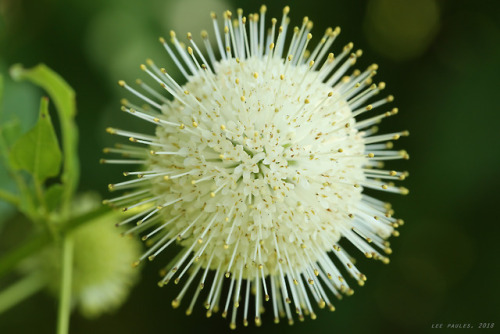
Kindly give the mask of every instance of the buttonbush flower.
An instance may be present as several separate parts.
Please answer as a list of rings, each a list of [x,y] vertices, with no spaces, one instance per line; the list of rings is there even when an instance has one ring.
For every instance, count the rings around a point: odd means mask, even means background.
[[[139,90],[120,80],[120,85],[144,102],[144,106],[124,100],[122,110],[156,126],[156,133],[146,134],[111,128],[107,132],[127,138],[136,145],[120,145],[105,152],[123,154],[123,159],[105,159],[103,163],[141,165],[145,168],[124,172],[133,179],[109,185],[110,190],[133,190],[107,201],[126,210],[143,208],[139,213],[123,221],[120,225],[136,223],[126,234],[140,233],[151,247],[136,261],[152,260],[171,245],[179,244],[178,254],[162,272],[160,287],[170,282],[183,285],[172,304],[175,308],[185,301],[186,295],[193,295],[187,302],[187,314],[191,313],[198,299],[202,299],[208,316],[220,309],[223,317],[230,317],[230,327],[235,329],[237,317],[242,317],[245,327],[251,317],[259,326],[264,307],[272,312],[277,323],[282,315],[291,325],[296,317],[302,321],[305,315],[315,318],[315,307],[334,309],[332,298],[352,294],[351,281],[346,275],[362,286],[366,279],[340,243],[344,238],[368,257],[388,263],[389,244],[386,240],[403,221],[394,218],[389,205],[365,193],[365,188],[403,194],[409,191],[391,182],[404,179],[407,173],[383,169],[383,161],[409,158],[405,151],[393,150],[391,141],[407,135],[407,131],[377,135],[374,125],[398,112],[396,108],[373,113],[393,100],[393,96],[375,98],[385,87],[384,83],[372,83],[378,65],[371,65],[364,71],[351,69],[363,52],[349,43],[336,56],[328,51],[340,32],[340,28],[327,29],[317,46],[310,44],[312,23],[306,16],[299,27],[290,27],[289,7],[284,8],[281,21],[270,19],[270,29],[266,24],[266,7],[262,6],[260,12],[244,16],[242,11],[223,13],[221,29],[216,14],[212,13],[215,44],[213,48],[206,30],[201,33],[205,53],[188,32],[185,45],[172,30],[169,41],[160,37],[160,42],[186,80],[184,86],[174,80],[168,71],[149,60],[141,68],[158,88],[138,79]]]

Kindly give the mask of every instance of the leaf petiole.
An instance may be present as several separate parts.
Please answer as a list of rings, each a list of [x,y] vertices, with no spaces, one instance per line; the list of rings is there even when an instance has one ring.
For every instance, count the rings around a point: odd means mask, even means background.
[[[2,200],[15,206],[18,206],[19,204],[19,199],[16,195],[12,194],[11,193],[4,190],[0,189],[0,200]]]

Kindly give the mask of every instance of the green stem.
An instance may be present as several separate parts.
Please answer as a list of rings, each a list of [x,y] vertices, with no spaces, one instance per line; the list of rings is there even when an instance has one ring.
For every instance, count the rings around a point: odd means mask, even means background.
[[[69,334],[69,326],[71,310],[72,275],[73,267],[73,240],[72,236],[68,235],[63,240],[62,262],[61,281],[61,285],[59,299],[59,305],[57,327],[57,334]]]
[[[20,262],[26,258],[42,249],[50,240],[49,234],[44,231],[43,233],[40,233],[30,239],[17,248],[10,252],[0,258],[0,278],[9,272],[17,266]]]
[[[46,285],[46,281],[42,279],[39,275],[30,275],[20,280],[9,287],[0,293],[0,314],[21,302],[39,291]]]
[[[4,201],[9,203],[15,206],[18,206],[19,202],[19,198],[13,194],[10,194],[12,193],[0,189],[0,200],[4,200]]]
[[[17,248],[10,252],[0,258],[0,278],[2,277],[16,267],[21,261],[40,250],[47,245],[53,240],[49,234],[45,232],[42,232],[34,236]],[[107,207],[102,206],[97,209],[81,216],[73,218],[61,227],[61,235],[66,235],[76,228],[95,219],[111,212]]]

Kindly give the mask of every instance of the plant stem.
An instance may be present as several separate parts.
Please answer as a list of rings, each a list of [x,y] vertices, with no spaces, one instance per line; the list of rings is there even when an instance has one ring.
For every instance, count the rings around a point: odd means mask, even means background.
[[[71,235],[66,235],[63,240],[62,262],[61,281],[61,285],[59,299],[59,305],[57,327],[57,334],[69,334],[69,323],[71,311],[72,274],[73,268],[73,239]]]
[[[3,200],[15,206],[19,205],[19,201],[18,197],[4,190],[1,190],[0,188],[0,200]]]
[[[16,267],[21,261],[40,250],[52,241],[51,237],[47,232],[42,232],[35,235],[16,249],[0,257],[0,278],[2,277]],[[109,208],[102,206],[95,210],[78,217],[72,219],[62,226],[60,231],[62,236],[66,235],[76,228],[84,224],[107,214],[112,213]]]
[[[21,302],[42,289],[46,285],[46,281],[38,275],[30,275],[25,277],[12,285],[0,293],[0,314]]]

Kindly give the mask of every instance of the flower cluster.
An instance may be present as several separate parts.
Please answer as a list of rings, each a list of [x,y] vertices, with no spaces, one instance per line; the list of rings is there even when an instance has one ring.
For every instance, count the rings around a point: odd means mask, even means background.
[[[119,145],[105,151],[124,155],[123,159],[105,159],[104,163],[137,164],[145,168],[123,173],[134,179],[110,185],[110,190],[135,189],[107,202],[127,210],[141,208],[137,214],[123,221],[120,225],[138,223],[125,233],[142,235],[151,247],[136,261],[152,260],[174,243],[181,246],[178,256],[163,270],[160,285],[184,282],[182,289],[171,305],[179,306],[191,286],[197,285],[186,313],[191,313],[202,289],[206,291],[204,304],[209,316],[221,308],[223,317],[231,316],[230,328],[235,328],[238,313],[243,314],[243,323],[247,326],[251,311],[256,324],[260,325],[264,305],[271,307],[276,323],[283,315],[293,324],[295,312],[301,321],[307,315],[316,318],[313,304],[335,310],[331,298],[353,293],[345,273],[363,286],[366,278],[353,263],[350,256],[338,242],[345,238],[368,257],[388,262],[389,244],[386,240],[403,221],[392,217],[391,206],[362,192],[366,187],[405,195],[409,191],[391,182],[404,179],[407,173],[383,169],[383,161],[409,158],[405,151],[393,150],[391,141],[407,135],[407,131],[378,135],[374,125],[398,112],[396,108],[368,117],[363,116],[393,100],[391,95],[369,102],[386,87],[384,83],[373,84],[373,78],[377,69],[375,64],[362,71],[352,68],[362,53],[349,42],[336,57],[329,51],[341,28],[328,28],[315,48],[310,47],[312,23],[306,16],[300,27],[290,28],[289,7],[284,8],[280,23],[273,17],[270,29],[266,30],[266,7],[262,6],[260,12],[244,16],[240,9],[235,16],[227,10],[223,15],[223,27],[221,31],[216,14],[212,13],[216,44],[213,48],[206,31],[200,33],[207,53],[202,52],[189,32],[186,45],[178,40],[174,31],[170,32],[170,43],[160,37],[161,43],[186,80],[184,86],[177,83],[167,71],[149,60],[140,68],[164,90],[163,94],[141,80],[136,82],[142,90],[137,90],[123,81],[118,84],[147,104],[143,107],[124,100],[122,110],[156,126],[156,133],[151,135],[110,128],[108,132],[125,137],[137,145]]]

